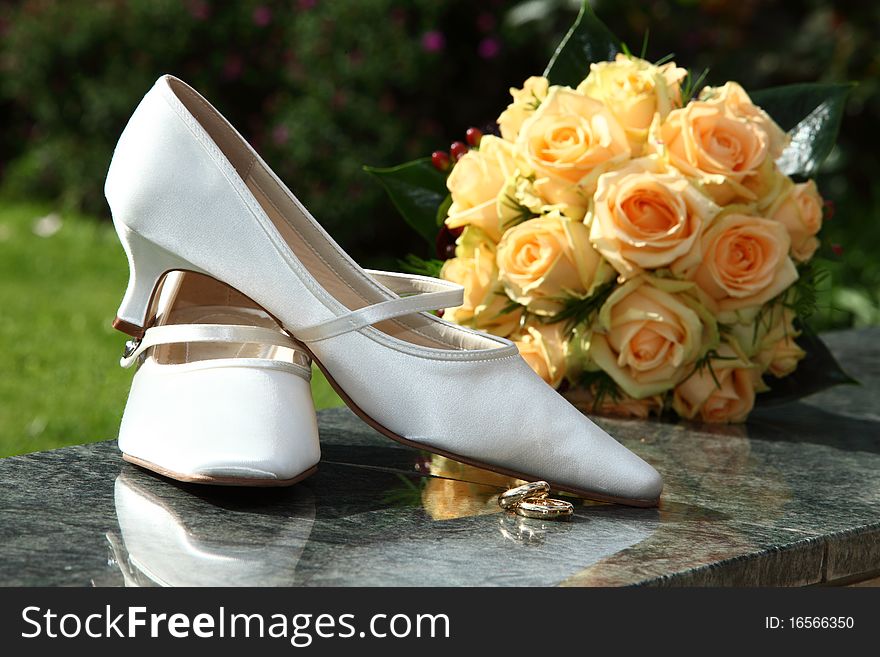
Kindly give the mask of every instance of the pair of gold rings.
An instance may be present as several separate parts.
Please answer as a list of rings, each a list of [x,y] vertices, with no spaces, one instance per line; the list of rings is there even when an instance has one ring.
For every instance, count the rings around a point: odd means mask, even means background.
[[[544,481],[537,481],[528,483],[506,491],[499,496],[498,503],[502,509],[514,512],[518,515],[525,517],[546,520],[557,520],[570,518],[573,513],[573,505],[569,502],[548,497],[550,490],[549,484]]]

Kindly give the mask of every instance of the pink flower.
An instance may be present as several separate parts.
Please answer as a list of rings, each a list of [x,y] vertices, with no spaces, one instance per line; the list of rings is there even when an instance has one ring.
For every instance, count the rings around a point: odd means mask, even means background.
[[[435,53],[443,50],[445,46],[445,37],[441,32],[434,30],[425,33],[422,37],[421,44],[423,49],[427,52]]]
[[[488,37],[483,39],[478,46],[478,54],[485,59],[493,59],[500,53],[501,45],[498,39],[494,37]]]
[[[265,27],[272,21],[272,12],[269,7],[262,5],[255,8],[253,12],[252,17],[254,24],[260,27]]]

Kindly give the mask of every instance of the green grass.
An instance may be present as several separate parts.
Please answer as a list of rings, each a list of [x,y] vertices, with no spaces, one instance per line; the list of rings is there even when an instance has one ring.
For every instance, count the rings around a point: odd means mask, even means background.
[[[0,457],[111,438],[115,436],[133,373],[118,367],[118,360],[126,337],[109,327],[127,281],[127,263],[109,222],[63,213],[60,231],[43,238],[34,232],[35,221],[53,211],[49,205],[0,202]],[[313,393],[318,409],[342,403],[318,371],[313,378]]]

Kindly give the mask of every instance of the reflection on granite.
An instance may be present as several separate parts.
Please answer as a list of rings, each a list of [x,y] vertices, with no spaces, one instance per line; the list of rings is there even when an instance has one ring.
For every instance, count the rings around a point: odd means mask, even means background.
[[[106,534],[113,560],[117,563],[127,585],[146,586],[227,586],[231,585],[276,586],[292,582],[297,564],[310,536],[315,516],[315,504],[311,489],[297,486],[281,499],[267,500],[264,495],[253,496],[251,491],[225,500],[221,496],[208,498],[179,489],[170,483],[131,469],[125,470],[116,478],[114,499],[119,531]]]
[[[10,585],[554,585],[803,585],[870,575],[880,569],[880,348],[880,329],[828,335],[829,346],[863,386],[832,389],[803,401],[757,412],[748,425],[731,427],[598,419],[605,428],[659,469],[667,482],[660,509],[643,509],[576,501],[575,517],[568,524],[531,520],[500,512],[495,499],[515,480],[403,447],[382,437],[342,408],[319,414],[324,457],[317,476],[287,490],[243,490],[172,483],[122,462],[112,441],[5,459],[0,464],[5,485],[0,506],[0,583]]]

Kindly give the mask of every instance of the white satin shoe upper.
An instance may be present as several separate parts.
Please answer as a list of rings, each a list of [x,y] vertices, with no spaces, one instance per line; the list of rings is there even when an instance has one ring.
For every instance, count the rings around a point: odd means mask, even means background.
[[[532,372],[511,342],[455,325],[421,311],[454,304],[461,292],[443,283],[416,285],[417,295],[401,297],[390,289],[391,277],[379,283],[350,259],[242,138],[201,96],[176,78],[162,76],[136,109],[116,148],[105,188],[118,232],[129,257],[133,275],[118,315],[119,325],[134,332],[143,325],[153,286],[166,270],[181,269],[206,273],[242,292],[277,318],[288,332],[304,344],[353,405],[386,431],[437,451],[602,498],[638,504],[655,504],[663,485],[658,473],[576,410]]]

